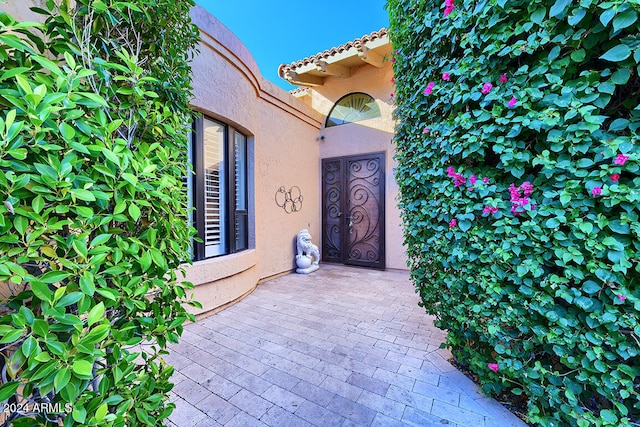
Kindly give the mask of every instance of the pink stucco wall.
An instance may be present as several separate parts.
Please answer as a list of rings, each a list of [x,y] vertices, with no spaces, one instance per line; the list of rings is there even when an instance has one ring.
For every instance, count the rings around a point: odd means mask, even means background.
[[[318,161],[320,149],[318,139],[321,116],[288,93],[262,78],[253,57],[237,38],[218,20],[199,6],[192,9],[192,18],[201,30],[200,52],[192,64],[194,84],[194,107],[205,114],[233,124],[250,136],[249,141],[253,149],[250,179],[253,183],[253,196],[250,200],[250,228],[254,237],[251,250],[196,263],[189,268],[187,278],[196,284],[196,299],[203,303],[205,312],[240,297],[253,289],[260,280],[292,270],[294,266],[294,243],[297,232],[306,227],[315,238],[320,238],[319,208]],[[299,187],[304,198],[301,211],[288,213],[276,204],[275,195],[280,187],[290,188],[295,185]]]

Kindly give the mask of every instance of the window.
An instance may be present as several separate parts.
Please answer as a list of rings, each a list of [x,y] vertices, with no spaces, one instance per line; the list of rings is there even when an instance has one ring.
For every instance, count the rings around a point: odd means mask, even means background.
[[[194,172],[187,187],[191,189],[195,211],[193,218],[200,242],[194,243],[194,259],[199,260],[240,251],[248,248],[248,204],[247,137],[231,126],[205,117],[195,118],[192,149],[190,155]]]
[[[372,118],[381,117],[380,109],[374,98],[367,94],[358,92],[347,95],[338,100],[331,110],[326,120],[325,127],[337,126],[343,124],[356,122]]]

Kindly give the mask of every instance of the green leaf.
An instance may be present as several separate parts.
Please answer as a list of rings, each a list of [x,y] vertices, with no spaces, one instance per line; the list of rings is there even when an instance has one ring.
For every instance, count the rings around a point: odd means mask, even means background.
[[[108,335],[110,331],[111,327],[109,323],[105,323],[107,324],[102,324],[98,325],[89,332],[81,341],[85,343],[93,343],[101,341],[105,339]]]
[[[57,307],[66,307],[73,304],[77,303],[84,295],[82,292],[73,292],[63,296],[55,305]]]
[[[90,272],[85,272],[82,277],[80,277],[79,281],[80,289],[84,294],[92,297],[96,290],[93,276]]]
[[[65,141],[70,141],[74,138],[76,133],[74,128],[68,124],[64,122],[62,122],[59,126],[59,130]]]
[[[584,292],[585,292],[591,295],[595,294],[601,291],[602,287],[595,282],[590,280],[584,283],[582,288]]]
[[[613,425],[617,424],[619,420],[617,415],[616,415],[614,411],[608,409],[604,409],[600,411],[600,417],[605,421]],[[596,363],[601,361],[597,360]],[[605,371],[600,371],[603,372],[607,372]]]
[[[614,220],[609,222],[608,227],[613,231],[616,233],[621,234],[630,234],[630,227],[628,223],[623,223],[619,220]]]
[[[557,227],[560,225],[560,221],[555,217],[549,219],[545,222],[545,226],[548,228],[552,228],[552,229]]]
[[[88,99],[99,106],[107,107],[108,105],[106,101],[103,97],[99,95],[94,93],[87,92],[81,93],[79,92],[77,93]]]
[[[614,84],[619,85],[625,85],[628,81],[630,77],[631,73],[629,69],[625,68],[622,68],[613,73],[612,77],[611,75],[611,80]]]
[[[593,302],[592,299],[584,296],[580,296],[574,300],[575,304],[583,310],[587,311],[588,310],[593,306]]]
[[[637,20],[637,13],[633,10],[627,10],[616,15],[613,21],[613,27],[616,32],[628,27],[634,24]]]
[[[111,234],[101,234],[97,236],[91,241],[91,242],[89,246],[93,248],[94,247],[99,246],[109,241],[113,235]]]
[[[49,271],[38,277],[38,281],[45,283],[58,283],[72,275],[71,273],[64,271],[58,270],[53,271]]]
[[[39,319],[35,319],[33,323],[32,330],[35,335],[42,337],[46,337],[48,333],[49,329],[49,325],[48,324],[45,320]]]
[[[58,392],[66,386],[69,382],[71,378],[71,373],[68,367],[61,367],[58,371],[54,378],[54,389]]]
[[[609,131],[613,132],[620,131],[621,131],[627,128],[631,122],[629,120],[621,118],[617,118],[619,119],[614,120],[609,127]]]
[[[92,3],[92,8],[96,11],[94,12],[99,14],[107,10],[107,6],[103,1],[99,0],[94,0]]]
[[[608,251],[607,253],[607,257],[611,262],[615,263],[619,263],[624,257],[625,256],[624,251]]]
[[[74,405],[73,408],[72,413],[72,417],[76,422],[81,424],[81,426],[85,424],[87,412],[85,408],[81,407],[78,405]]]
[[[586,53],[584,49],[579,49],[573,51],[570,56],[573,62],[581,62],[585,59],[586,55]]]
[[[32,336],[30,336],[22,343],[21,350],[25,357],[29,357],[33,351],[37,349],[38,347],[38,343],[36,339]]]
[[[71,188],[70,193],[76,198],[85,201],[95,201],[96,199],[92,192],[88,190],[75,188]]]
[[[13,382],[8,382],[0,386],[0,402],[4,402],[16,393],[17,389],[20,387],[21,383],[18,381],[11,381]]]
[[[32,203],[32,207],[33,207],[35,213],[39,214],[42,210],[45,204],[44,199],[42,196],[38,195],[37,197],[33,199]]]
[[[556,0],[556,1],[552,7],[550,8],[549,15],[550,18],[558,16],[562,14],[565,10],[571,3],[571,0]]]
[[[536,10],[531,16],[531,21],[539,25],[541,25],[546,15],[546,8],[542,7]]]
[[[619,62],[624,60],[628,58],[631,54],[631,49],[625,44],[620,44],[610,49],[601,56],[599,57],[602,59],[613,62]]]
[[[471,228],[472,224],[472,222],[468,220],[461,220],[458,224],[461,231],[465,232],[469,230]],[[152,254],[153,256],[153,251]]]
[[[580,9],[575,10],[574,15],[573,15],[568,18],[568,24],[571,26],[575,26],[586,16],[587,10],[583,8],[578,8]]]
[[[600,16],[600,20],[603,26],[606,27],[611,21],[612,20],[616,13],[616,9],[614,8],[609,8],[602,12]]]
[[[12,343],[20,339],[24,333],[24,329],[16,329],[11,327],[7,327],[7,330],[3,330],[0,334],[0,343],[4,344],[5,343]]]
[[[72,371],[78,378],[83,379],[88,379],[93,378],[92,368],[93,370],[93,364],[86,360],[76,359],[72,365]]]
[[[15,76],[16,81],[24,93],[25,94],[33,94],[33,90],[29,82],[22,74],[19,74]]]
[[[90,326],[102,319],[104,317],[105,307],[103,302],[100,302],[100,303],[93,307],[89,313],[87,319],[87,325]]]
[[[55,75],[62,77],[65,76],[64,72],[59,68],[57,64],[50,60],[41,56],[35,55],[31,57],[31,58],[38,63],[43,67],[50,71]]]
[[[85,218],[92,218],[94,215],[94,211],[92,208],[84,206],[76,206],[75,209],[79,216]]]
[[[110,300],[117,301],[120,296],[119,292],[113,289],[104,288],[100,288],[95,291],[99,294]]]
[[[135,205],[132,201],[128,206],[128,211],[131,217],[134,221],[137,221],[140,217],[141,216],[141,212],[137,205]]]
[[[43,301],[51,302],[53,298],[53,292],[51,291],[46,283],[39,281],[32,281],[31,284],[31,289],[34,295],[38,298]]]
[[[579,225],[580,230],[586,234],[590,234],[593,230],[593,224],[588,222],[584,222]]]
[[[95,418],[97,422],[103,421],[107,413],[108,409],[108,405],[104,402],[103,404],[99,406],[95,413]]]

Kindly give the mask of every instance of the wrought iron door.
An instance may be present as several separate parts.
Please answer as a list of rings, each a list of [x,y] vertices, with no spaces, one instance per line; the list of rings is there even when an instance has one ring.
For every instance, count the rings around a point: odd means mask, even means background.
[[[385,238],[384,223],[385,183],[384,152],[363,155],[326,159],[322,160],[323,194],[323,226],[322,255],[323,261],[385,269]]]

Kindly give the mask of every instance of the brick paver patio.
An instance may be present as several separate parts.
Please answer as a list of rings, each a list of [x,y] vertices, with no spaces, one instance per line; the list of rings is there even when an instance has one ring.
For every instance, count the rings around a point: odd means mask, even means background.
[[[420,308],[407,272],[380,271],[323,264],[320,270],[308,275],[289,274],[262,284],[249,296],[232,307],[186,327],[180,344],[171,347],[171,355],[166,359],[176,367],[172,399],[177,406],[168,423],[180,427],[231,426],[322,426],[440,426],[489,427],[526,425],[497,402],[484,396],[474,383],[448,363],[449,353],[438,348],[445,334],[433,326],[432,318]]]

